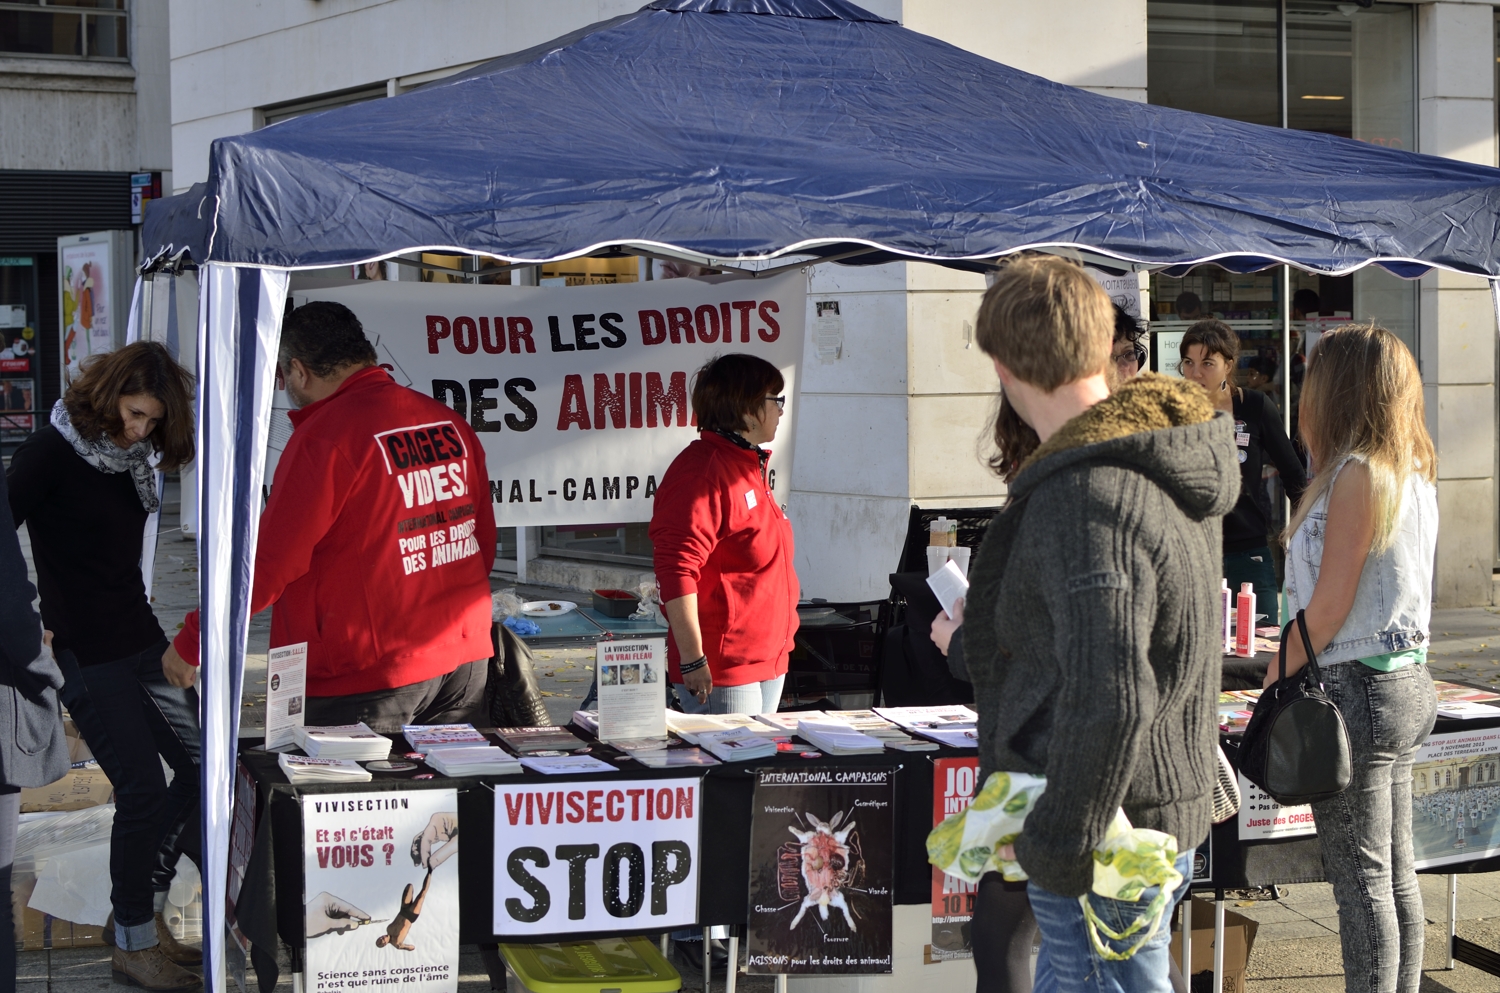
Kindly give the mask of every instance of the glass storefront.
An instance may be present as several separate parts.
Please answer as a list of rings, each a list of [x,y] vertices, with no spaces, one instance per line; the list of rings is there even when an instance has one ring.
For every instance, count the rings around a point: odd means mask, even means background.
[[[8,450],[31,433],[34,427],[39,356],[37,352],[38,302],[38,280],[36,258],[30,255],[0,256],[0,441]]]
[[[1148,98],[1154,103],[1247,122],[1320,132],[1394,148],[1416,150],[1415,12],[1407,4],[1377,3],[1372,7],[1330,0],[1204,0],[1180,2],[1149,1],[1148,6]],[[1235,275],[1204,265],[1182,280],[1152,278],[1152,316],[1161,331],[1186,328],[1178,298],[1188,292],[1201,301],[1201,314],[1227,320],[1243,337],[1242,370],[1264,357],[1281,363],[1281,275],[1277,269],[1250,276]],[[1372,320],[1392,330],[1416,353],[1418,337],[1418,284],[1370,267],[1350,276],[1333,278],[1292,271],[1293,348],[1300,353],[1303,334],[1341,321]],[[1283,57],[1286,85],[1282,92]]]

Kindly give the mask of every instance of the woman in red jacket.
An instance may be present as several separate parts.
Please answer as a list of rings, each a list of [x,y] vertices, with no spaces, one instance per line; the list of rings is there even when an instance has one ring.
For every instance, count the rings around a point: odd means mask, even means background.
[[[701,435],[673,461],[657,490],[650,529],[657,580],[672,636],[668,644],[669,674],[685,712],[771,714],[777,710],[796,628],[799,584],[793,568],[794,544],[790,523],[772,491],[765,469],[770,453],[759,446],[773,440],[785,404],[783,376],[772,364],[751,355],[729,354],[710,361],[696,376],[691,402]]]

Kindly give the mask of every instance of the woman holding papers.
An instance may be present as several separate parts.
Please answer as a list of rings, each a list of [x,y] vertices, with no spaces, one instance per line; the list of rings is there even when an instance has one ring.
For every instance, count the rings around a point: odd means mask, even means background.
[[[161,915],[181,850],[179,841],[198,800],[200,740],[197,693],[182,673],[162,669],[168,643],[149,603],[140,564],[147,519],[160,510],[156,471],[175,469],[193,460],[192,380],[159,343],[140,342],[90,360],[51,411],[50,423],[31,435],[15,452],[8,473],[9,503],[16,527],[27,524],[35,561],[44,623],[54,634],[54,646],[64,679],[62,699],[116,792],[111,844],[113,968],[117,980],[157,991],[195,988],[202,980],[182,966],[201,963],[201,953],[175,942]],[[174,771],[170,787],[163,773],[163,759]]]
[[[794,542],[790,522],[774,495],[766,467],[771,453],[760,446],[773,440],[785,405],[783,376],[772,364],[751,355],[728,354],[711,360],[695,376],[691,405],[701,434],[673,461],[656,492],[650,536],[654,544],[655,570],[672,637],[668,639],[669,676],[686,712],[773,714],[778,708],[798,618],[795,610],[800,588],[793,567]]]

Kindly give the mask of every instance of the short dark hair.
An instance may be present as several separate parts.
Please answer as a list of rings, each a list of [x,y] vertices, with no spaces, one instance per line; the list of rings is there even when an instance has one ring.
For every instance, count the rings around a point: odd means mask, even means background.
[[[89,440],[122,434],[125,426],[119,410],[122,396],[150,395],[163,404],[164,414],[147,439],[161,458],[159,467],[166,471],[176,470],[194,461],[193,377],[175,361],[161,343],[141,340],[112,352],[91,356],[83,360],[80,374],[69,386],[62,400],[72,424],[82,438]]]
[[[1206,319],[1193,323],[1180,341],[1180,353],[1185,356],[1188,348],[1192,345],[1200,345],[1204,347],[1206,355],[1217,354],[1223,357],[1230,370],[1236,367],[1239,354],[1239,337],[1231,327],[1223,322],[1215,319]]]
[[[1306,314],[1312,312],[1321,312],[1321,303],[1318,293],[1308,288],[1302,288],[1295,292],[1292,299],[1292,307]]]
[[[315,376],[326,379],[344,367],[373,365],[377,360],[376,352],[366,337],[360,321],[346,306],[332,301],[314,301],[295,309],[284,319],[278,357],[283,361],[297,359]]]
[[[1246,369],[1252,369],[1259,372],[1269,379],[1274,379],[1280,365],[1274,359],[1264,356],[1258,356],[1249,360],[1246,365]]]
[[[1184,291],[1177,296],[1175,303],[1174,312],[1179,314],[1186,310],[1201,313],[1202,309],[1202,301],[1196,293],[1189,291]]]
[[[756,356],[740,353],[733,353],[715,357],[696,372],[691,401],[698,428],[702,430],[737,432],[746,430],[748,417],[759,415],[766,397],[780,394],[785,384],[782,374],[774,365]]]
[[[1145,332],[1139,321],[1118,304],[1112,304],[1114,315],[1113,343],[1128,341],[1133,344],[1139,341]]]

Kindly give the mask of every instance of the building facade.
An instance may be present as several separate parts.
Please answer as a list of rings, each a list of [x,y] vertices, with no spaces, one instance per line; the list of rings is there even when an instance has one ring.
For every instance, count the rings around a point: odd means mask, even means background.
[[[170,189],[171,129],[167,0],[101,0],[73,5],[0,2],[0,339],[0,446],[22,439],[61,393],[62,307],[75,302],[59,292],[58,237],[100,231],[133,229],[132,174],[161,174],[165,189]],[[133,273],[118,273],[128,285]]]
[[[1496,165],[1496,12],[1493,3],[1470,0],[1365,3],[1310,0],[866,0],[866,8],[987,58],[1094,92],[1275,126],[1313,130],[1490,165]],[[819,265],[809,272],[810,315],[818,302],[837,300],[846,331],[841,350],[806,349],[790,504],[805,595],[843,601],[882,599],[900,552],[911,507],[989,506],[1004,501],[1004,488],[982,462],[983,436],[997,386],[992,369],[972,346],[972,325],[984,278],[916,262],[864,268]],[[255,4],[225,0],[173,0],[171,8],[172,157],[177,191],[206,178],[210,141],[317,109],[396,95],[408,88],[639,7],[639,0],[446,0],[287,0]],[[1439,452],[1441,532],[1436,580],[1439,605],[1491,603],[1497,549],[1495,313],[1484,281],[1439,273],[1411,283],[1377,272],[1336,279],[1293,274],[1293,288],[1318,297],[1298,318],[1310,330],[1343,320],[1374,318],[1398,333],[1417,354],[1427,388],[1427,416]],[[1280,278],[1234,277],[1203,267],[1181,280],[1151,279],[1142,287],[1158,328],[1181,323],[1183,293],[1193,293],[1244,335],[1248,358],[1283,359],[1284,345],[1267,329],[1280,324]],[[532,578],[582,577],[577,585],[626,584],[628,571],[650,571],[641,527],[620,525],[521,536],[543,555]],[[635,278],[627,272],[592,272],[601,261],[542,276],[581,280]],[[591,561],[587,575],[561,563]]]

